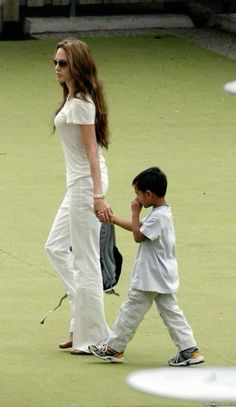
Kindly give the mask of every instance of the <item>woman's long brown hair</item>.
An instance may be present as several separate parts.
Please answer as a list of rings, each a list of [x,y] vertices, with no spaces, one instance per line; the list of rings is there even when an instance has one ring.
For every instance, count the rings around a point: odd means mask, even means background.
[[[91,51],[85,43],[77,39],[65,39],[57,44],[57,51],[60,47],[65,51],[67,55],[70,72],[74,81],[74,97],[79,97],[86,101],[89,94],[94,102],[96,108],[95,127],[97,142],[99,145],[107,149],[109,144],[109,135],[108,120],[107,107],[103,92],[102,84],[97,75],[97,70]],[[66,101],[69,91],[65,82],[60,85],[63,87],[63,93],[64,99],[60,107],[56,113],[60,111]]]

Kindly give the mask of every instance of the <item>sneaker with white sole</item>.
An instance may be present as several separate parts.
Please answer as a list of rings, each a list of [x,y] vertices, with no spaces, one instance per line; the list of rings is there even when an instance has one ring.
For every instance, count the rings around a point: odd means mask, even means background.
[[[111,348],[106,344],[104,344],[101,346],[93,345],[89,346],[89,350],[90,350],[92,354],[101,359],[108,361],[112,363],[123,363],[124,359],[123,354],[123,352],[118,352]]]
[[[175,356],[168,361],[169,366],[187,366],[192,365],[199,364],[204,362],[204,356],[200,354],[200,353],[198,349],[199,348],[193,347],[181,351]]]
[[[95,353],[94,352],[100,349],[101,345],[89,345],[88,348],[91,353]]]

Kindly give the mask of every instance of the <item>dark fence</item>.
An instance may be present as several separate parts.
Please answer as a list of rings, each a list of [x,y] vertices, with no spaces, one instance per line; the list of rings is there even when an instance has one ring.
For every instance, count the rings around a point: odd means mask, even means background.
[[[39,17],[63,16],[68,17],[73,16],[97,14],[103,15],[107,14],[141,13],[163,12],[172,13],[186,12],[193,15],[195,11],[199,12],[199,3],[208,8],[215,13],[225,13],[236,12],[236,0],[146,0],[0,0],[0,39],[20,39],[24,38],[24,19],[27,17]]]

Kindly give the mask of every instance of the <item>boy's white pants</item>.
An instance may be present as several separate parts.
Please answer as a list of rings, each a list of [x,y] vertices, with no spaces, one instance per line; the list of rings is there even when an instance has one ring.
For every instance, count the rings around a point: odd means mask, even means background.
[[[176,296],[173,294],[162,294],[155,292],[141,291],[133,289],[130,289],[128,293],[128,298],[121,306],[117,317],[112,327],[109,339],[107,342],[110,347],[118,352],[123,352],[125,349],[128,343],[132,338],[136,330],[154,301],[156,304],[157,308],[164,323],[167,328],[172,339],[180,351],[192,347],[196,347],[196,342],[193,336],[193,332],[186,319],[177,302]]]
[[[69,188],[58,211],[45,245],[46,251],[50,261],[59,274],[63,281],[65,290],[68,295],[72,313],[70,328],[70,332],[73,332],[73,348],[88,352],[88,346],[98,342],[109,335],[109,328],[105,320],[103,298],[103,287],[100,262],[100,223],[96,217],[93,210],[93,190],[91,181],[87,179],[82,179]],[[106,191],[108,183],[107,177],[103,178],[103,190]],[[72,245],[72,252],[69,250]]]

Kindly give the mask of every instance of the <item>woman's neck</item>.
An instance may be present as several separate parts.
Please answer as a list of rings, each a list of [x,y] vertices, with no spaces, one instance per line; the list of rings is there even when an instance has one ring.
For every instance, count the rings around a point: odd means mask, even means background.
[[[66,83],[68,90],[68,98],[70,98],[74,97],[74,89],[72,81],[70,81],[66,82]]]

